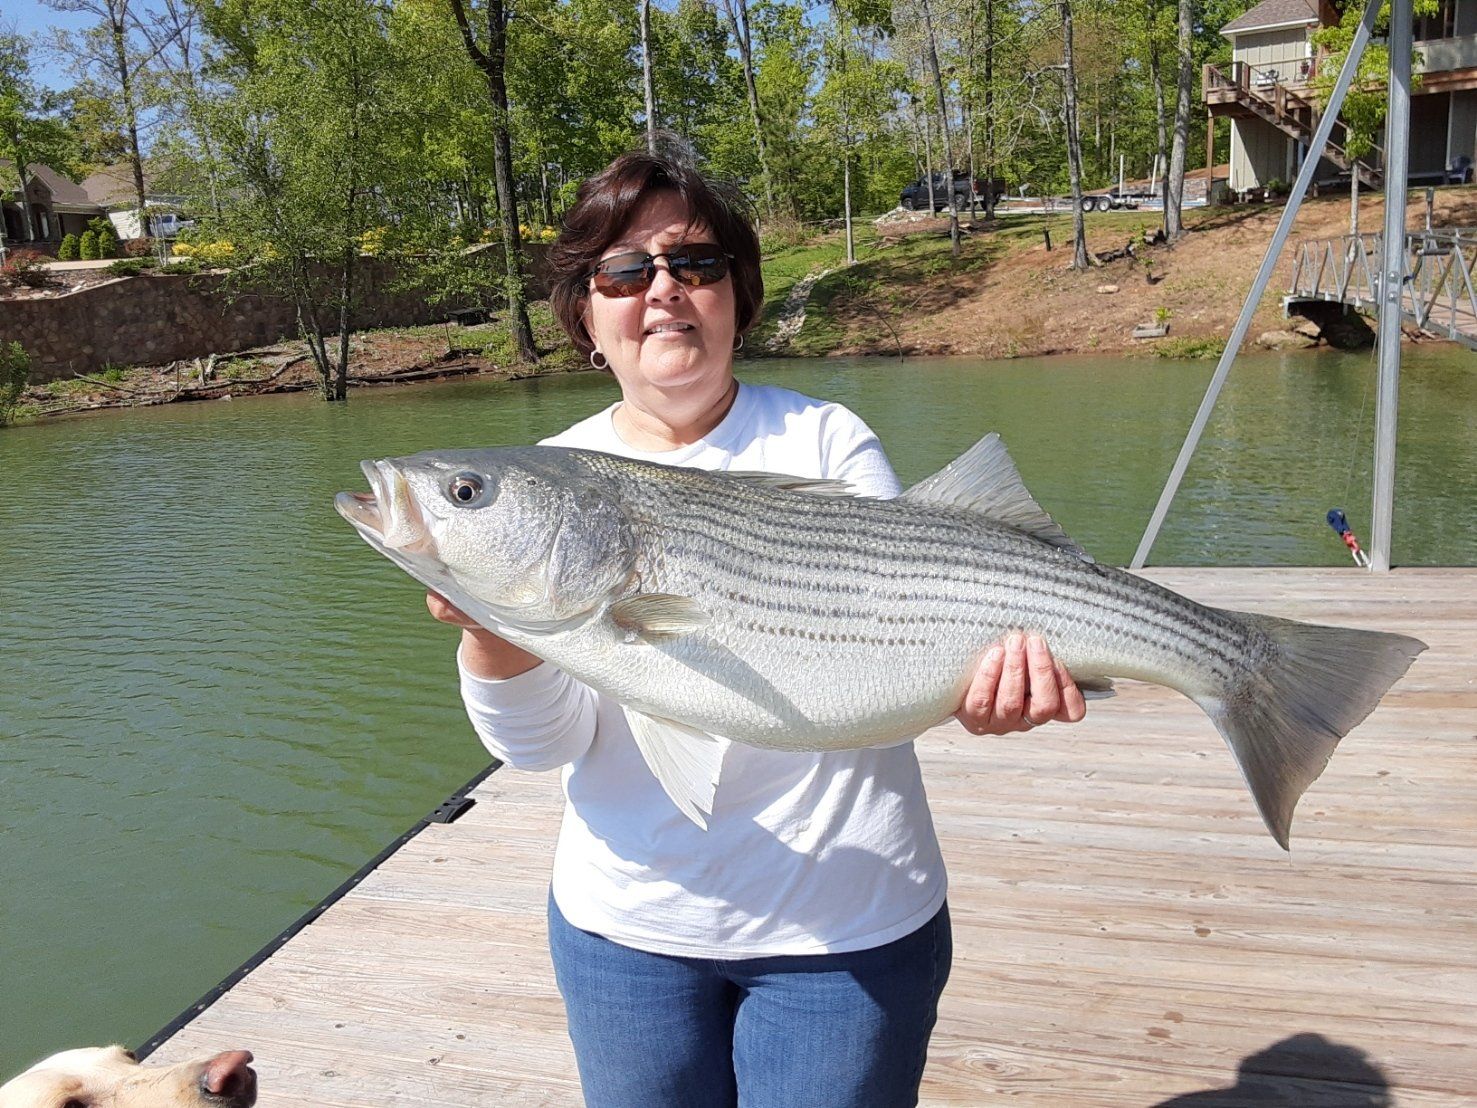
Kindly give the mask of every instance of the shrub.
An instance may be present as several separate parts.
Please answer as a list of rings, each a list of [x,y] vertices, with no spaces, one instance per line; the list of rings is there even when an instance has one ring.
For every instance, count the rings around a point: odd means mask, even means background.
[[[761,223],[760,232],[761,254],[768,256],[781,250],[803,244],[811,237],[801,222],[790,216],[777,216]]]
[[[51,280],[51,276],[44,263],[44,256],[38,251],[30,249],[19,249],[9,253],[5,265],[0,268],[0,275],[7,283],[34,288],[45,287]]]
[[[77,234],[69,233],[64,236],[58,250],[58,259],[62,261],[77,261],[80,256],[80,244]]]
[[[124,239],[122,246],[124,255],[128,257],[152,257],[154,252],[154,239],[147,237]]]
[[[165,272],[172,275],[191,275],[200,273],[202,268],[198,260],[192,257],[184,257],[170,263]]]
[[[98,235],[96,231],[90,228],[80,237],[79,250],[81,260],[95,260],[99,259],[98,240]]]
[[[30,359],[18,342],[0,343],[0,426],[10,423],[15,414],[19,399],[29,381]]]
[[[206,266],[223,266],[231,263],[235,258],[235,248],[233,243],[227,240],[197,244],[193,249],[193,256]]]
[[[188,242],[180,241],[176,241],[171,248],[171,254],[175,257],[193,257],[195,252],[194,246]]]
[[[110,229],[98,233],[97,240],[98,257],[104,259],[116,257],[118,253],[118,240],[115,233]]]
[[[153,269],[157,264],[153,258],[145,257],[116,259],[107,268],[106,273],[115,276],[138,276],[144,271]]]

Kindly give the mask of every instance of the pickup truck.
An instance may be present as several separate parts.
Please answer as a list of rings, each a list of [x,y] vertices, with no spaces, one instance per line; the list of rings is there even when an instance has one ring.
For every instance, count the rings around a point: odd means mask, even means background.
[[[971,181],[967,173],[954,170],[951,183],[944,172],[933,173],[933,210],[942,210],[952,206],[956,211],[968,208],[972,197],[977,204],[984,204],[989,183],[982,179]],[[929,197],[928,178],[920,177],[902,189],[899,204],[905,210],[919,210],[928,208]],[[1004,194],[1004,182],[998,179],[994,182],[996,198]]]

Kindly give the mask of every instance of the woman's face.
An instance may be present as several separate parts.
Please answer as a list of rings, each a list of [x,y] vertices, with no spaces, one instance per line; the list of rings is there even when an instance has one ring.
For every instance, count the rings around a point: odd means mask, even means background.
[[[694,287],[672,279],[666,256],[656,259],[656,276],[648,289],[629,297],[608,297],[591,289],[585,323],[596,349],[606,357],[623,390],[676,389],[726,378],[730,374],[736,325],[734,286],[731,274],[712,284]],[[661,255],[685,243],[714,243],[714,233],[702,223],[691,224],[690,213],[676,193],[665,190],[650,193],[637,207],[621,235],[602,254],[602,258],[634,251]]]

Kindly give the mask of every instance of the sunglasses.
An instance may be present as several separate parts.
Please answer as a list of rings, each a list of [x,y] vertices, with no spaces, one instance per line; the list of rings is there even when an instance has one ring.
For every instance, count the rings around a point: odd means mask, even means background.
[[[713,284],[728,276],[730,255],[719,246],[709,243],[681,244],[666,253],[627,252],[611,256],[600,261],[588,276],[595,290],[608,297],[629,297],[643,292],[651,286],[657,273],[656,259],[666,257],[672,279],[689,286],[698,287]]]

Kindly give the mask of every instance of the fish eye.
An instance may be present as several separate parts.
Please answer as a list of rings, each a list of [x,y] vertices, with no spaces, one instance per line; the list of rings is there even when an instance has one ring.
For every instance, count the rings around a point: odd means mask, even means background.
[[[473,505],[483,498],[485,491],[485,486],[481,477],[474,473],[464,472],[453,476],[447,486],[447,494],[454,502],[466,506]]]

